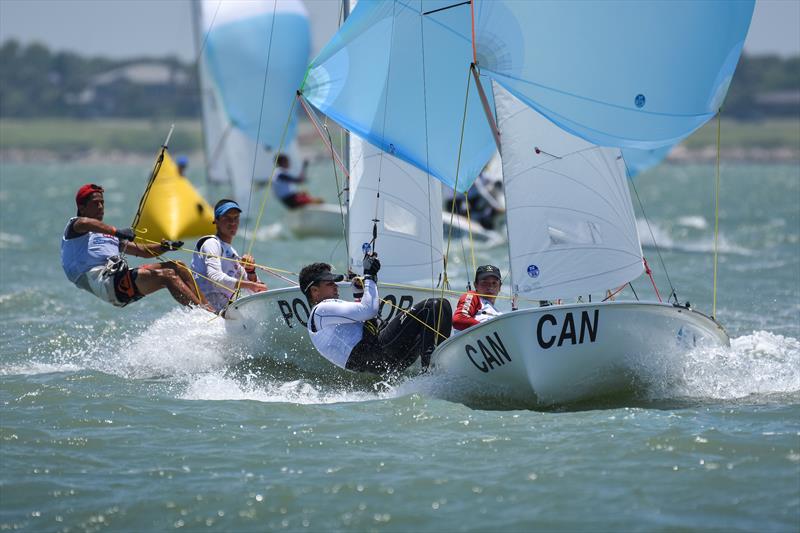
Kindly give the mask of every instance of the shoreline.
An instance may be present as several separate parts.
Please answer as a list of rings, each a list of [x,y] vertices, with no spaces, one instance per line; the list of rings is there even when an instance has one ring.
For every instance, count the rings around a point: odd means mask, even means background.
[[[0,148],[0,164],[29,164],[38,163],[42,164],[71,163],[96,164],[106,163],[111,164],[127,164],[134,165],[149,164],[154,161],[156,154],[119,150],[104,151],[100,150],[83,150],[70,153],[64,153],[56,150],[19,148]],[[721,149],[721,162],[726,163],[762,163],[785,164],[800,163],[800,147],[796,148],[787,147],[767,148],[753,147],[749,148],[739,147],[730,147]],[[673,149],[665,159],[666,164],[687,164],[712,163],[716,161],[716,147],[710,146],[689,149],[681,144]],[[303,143],[300,148],[314,159],[325,158],[324,150],[318,152],[315,146]],[[204,158],[200,150],[186,153],[192,160],[199,161]]]

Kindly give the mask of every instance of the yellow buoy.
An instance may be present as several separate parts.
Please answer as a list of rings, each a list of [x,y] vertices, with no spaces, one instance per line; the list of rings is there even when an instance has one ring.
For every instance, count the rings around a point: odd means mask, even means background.
[[[180,175],[176,164],[165,149],[163,160],[142,207],[136,229],[137,235],[136,242],[157,242],[162,239],[179,240],[217,233],[213,221],[213,209],[199,193],[188,179]]]

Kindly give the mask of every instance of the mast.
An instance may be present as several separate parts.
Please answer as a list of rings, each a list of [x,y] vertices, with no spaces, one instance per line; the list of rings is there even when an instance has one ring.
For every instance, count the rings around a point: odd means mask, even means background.
[[[202,14],[200,4],[200,0],[194,0],[190,4],[192,19],[192,30],[194,42],[195,58],[195,74],[201,106],[201,139],[205,173],[205,186],[207,194],[210,182],[209,175],[209,154],[207,153],[208,141],[206,134],[206,125],[205,123],[207,119],[205,111],[205,90],[201,72],[202,67],[201,63],[202,59]]]

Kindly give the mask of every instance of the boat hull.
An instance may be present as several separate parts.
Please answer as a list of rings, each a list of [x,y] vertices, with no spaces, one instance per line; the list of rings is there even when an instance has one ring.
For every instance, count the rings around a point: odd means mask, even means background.
[[[483,323],[445,341],[433,354],[432,365],[440,391],[447,398],[467,403],[492,401],[524,407],[573,403],[635,390],[645,369],[657,363],[668,363],[678,355],[701,346],[729,346],[729,339],[723,328],[713,320],[692,310],[667,304],[636,302],[607,302],[607,303],[552,306],[512,312]]]
[[[311,343],[307,330],[307,322],[310,312],[309,305],[298,287],[271,290],[246,296],[235,301],[227,310],[225,324],[228,335],[239,343],[249,354],[270,359],[280,363],[288,363],[303,371],[321,374],[344,372],[318,354]],[[408,309],[423,299],[439,296],[440,292],[434,290],[417,288],[391,288],[381,286],[379,295],[384,301],[380,307],[380,318],[389,321],[400,312],[397,308]],[[340,283],[339,287],[340,299],[352,300],[352,289],[350,283]]]
[[[284,217],[284,223],[293,236],[299,238],[343,238],[345,234],[343,230],[343,214],[347,217],[347,209],[339,206],[338,204],[312,204],[288,211]]]

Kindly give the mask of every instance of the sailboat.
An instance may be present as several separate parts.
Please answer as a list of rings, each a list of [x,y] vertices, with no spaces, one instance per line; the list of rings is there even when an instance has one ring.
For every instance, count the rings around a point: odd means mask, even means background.
[[[675,302],[601,301],[608,291],[624,286],[646,270],[633,215],[622,149],[655,150],[676,144],[717,114],[730,84],[752,15],[753,2],[698,1],[678,6],[670,2],[519,2],[503,0],[461,2],[380,0],[360,3],[335,38],[315,61],[303,89],[304,98],[321,112],[382,150],[435,176],[449,186],[463,191],[496,145],[501,154],[506,193],[512,296],[516,309],[443,342],[433,354],[434,375],[472,396],[506,398],[519,405],[573,402],[613,393],[631,385],[639,362],[676,355],[703,345],[728,346],[728,336],[713,316],[706,316],[674,298]],[[453,125],[454,105],[463,107],[462,119]],[[475,81],[472,93],[457,88]]]
[[[286,115],[303,76],[310,52],[310,31],[307,11],[301,0],[238,0],[221,2],[217,0],[203,0],[192,3],[194,33],[197,50],[201,51],[198,66],[201,95],[207,178],[210,183],[230,185],[233,197],[245,211],[258,208],[250,202],[254,184],[264,186],[272,171],[277,150],[283,139],[286,152],[294,163],[300,162],[295,136],[296,118]]]

